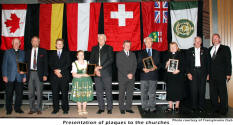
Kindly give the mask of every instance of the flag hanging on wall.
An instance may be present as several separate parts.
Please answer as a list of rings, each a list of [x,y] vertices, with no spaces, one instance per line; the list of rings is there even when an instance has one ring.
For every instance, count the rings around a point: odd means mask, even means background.
[[[12,40],[15,38],[19,38],[21,42],[21,44],[20,49],[24,49],[24,33],[26,17],[26,13],[27,5],[23,4],[3,4],[2,7],[2,31],[1,38],[2,42],[1,43],[1,47],[0,47],[2,50],[6,50],[12,48]]]
[[[124,40],[130,40],[132,44],[131,45],[131,50],[139,50],[141,49],[140,28],[140,3],[138,2],[121,2],[119,3],[104,3],[104,32],[107,38],[106,44],[110,45],[112,46],[114,51],[121,51],[123,48],[123,44]]]
[[[100,11],[101,3],[73,3],[71,4],[66,4],[67,6],[67,29],[69,48],[72,51],[82,50],[85,51],[91,51],[92,47],[98,44],[98,28]]]
[[[40,47],[49,50],[56,50],[55,43],[57,38],[62,38],[63,18],[64,4],[40,4],[40,9],[39,26],[39,31],[40,43]]]
[[[153,43],[152,48],[157,50],[160,51],[164,51],[168,49],[167,34],[168,13],[168,2],[164,1],[158,1],[156,2],[143,2],[141,3],[142,7],[143,26],[143,38],[148,37],[154,38],[153,39]],[[144,45],[143,48],[145,47]]]
[[[194,1],[195,2],[177,2],[171,1],[170,4],[171,12],[170,10],[171,20],[172,39],[172,41],[177,42],[180,49],[187,49],[193,46],[194,37],[196,37],[197,33],[197,29],[198,11],[198,2]]]

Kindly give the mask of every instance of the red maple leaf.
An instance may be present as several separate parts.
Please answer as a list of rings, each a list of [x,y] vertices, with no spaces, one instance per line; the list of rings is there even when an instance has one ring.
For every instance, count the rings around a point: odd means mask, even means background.
[[[11,12],[11,17],[10,18],[12,19],[7,19],[5,23],[7,27],[10,27],[10,33],[14,33],[16,30],[20,28],[19,24],[20,20],[20,18],[18,18],[16,14],[12,13]]]

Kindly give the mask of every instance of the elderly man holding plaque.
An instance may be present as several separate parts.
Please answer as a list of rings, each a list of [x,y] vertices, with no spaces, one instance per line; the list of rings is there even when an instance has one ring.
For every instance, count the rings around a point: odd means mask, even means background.
[[[156,99],[155,101],[157,83],[158,79],[158,69],[160,66],[160,53],[157,51],[152,49],[152,43],[153,45],[152,38],[148,37],[147,37],[145,38],[144,39],[144,44],[145,42],[146,49],[142,50],[139,54],[138,59],[138,67],[141,72],[140,74],[141,92],[142,110],[143,108],[144,113],[149,112],[154,112],[156,109],[155,104],[156,106]]]
[[[105,107],[104,98],[104,92],[105,92],[107,100],[107,106],[108,114],[112,114],[112,72],[113,56],[113,48],[110,46],[105,44],[106,40],[106,36],[103,34],[98,34],[98,45],[93,47],[91,53],[89,62],[92,64],[96,64],[97,66],[95,69],[96,75],[94,79],[95,81],[96,92],[97,96],[97,100],[99,105],[99,109],[97,112],[97,114],[102,114],[100,113],[104,112]]]
[[[19,67],[19,63],[21,63],[23,64],[25,60],[24,61],[25,56],[24,51],[20,50],[19,48],[21,44],[20,40],[18,38],[14,38],[12,41],[12,44],[13,48],[5,51],[3,59],[2,68],[2,72],[3,80],[6,84],[6,114],[9,115],[12,113],[12,103],[14,91],[15,91],[16,99],[15,97],[14,109],[16,113],[24,113],[21,109],[22,100],[23,94],[23,83],[26,82],[26,77],[25,73],[27,69],[22,69],[22,67]]]
[[[182,100],[184,96],[184,68],[185,70],[184,62],[184,58],[183,54],[179,50],[177,43],[173,42],[171,42],[170,45],[170,49],[168,53],[166,54],[165,59],[165,69],[167,69],[165,76],[167,94],[166,99],[169,102],[168,109],[165,111],[170,112],[174,110],[177,114],[179,110],[180,100]],[[173,107],[173,102],[175,102],[176,103],[174,108]]]
[[[209,52],[207,48],[201,46],[202,42],[202,41],[201,37],[196,36],[194,40],[194,47],[193,47],[188,50],[187,59],[187,68],[186,70],[188,79],[190,80],[190,88],[191,104],[192,112],[204,112],[206,111],[205,100],[206,87],[207,75],[209,74],[210,62],[211,58]]]
[[[135,77],[135,73],[137,68],[137,62],[136,57],[134,53],[130,51],[131,43],[129,40],[125,40],[123,44],[123,46],[124,50],[116,54],[116,64],[118,71],[119,89],[119,106],[121,114],[125,114],[125,111],[130,113],[134,113],[135,112],[131,109],[132,105],[133,92],[134,88]],[[126,101],[125,99],[126,97]]]
[[[30,70],[28,73],[27,78],[29,80],[28,82],[29,98],[29,102],[30,110],[28,114],[32,114],[37,112],[37,114],[41,114],[42,108],[42,97],[43,85],[43,81],[45,81],[47,80],[48,72],[48,62],[47,53],[45,49],[39,48],[40,39],[36,36],[35,36],[31,38],[32,49],[26,51],[26,54],[25,59]],[[35,96],[37,96],[37,101],[35,104]]]

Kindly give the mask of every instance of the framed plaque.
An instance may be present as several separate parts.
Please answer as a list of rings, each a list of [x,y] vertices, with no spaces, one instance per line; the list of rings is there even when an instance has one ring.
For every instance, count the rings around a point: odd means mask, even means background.
[[[20,72],[27,73],[28,69],[27,64],[25,63],[18,62],[17,64],[17,68],[18,72]]]
[[[143,61],[144,66],[146,69],[150,69],[154,67],[154,63],[152,57],[150,56],[151,57],[144,58]]]
[[[95,76],[95,70],[96,64],[88,64],[87,67],[87,74],[90,76]]]
[[[169,63],[170,62],[168,67],[167,70],[169,72],[173,72],[178,69],[178,66],[179,60],[173,59],[169,59]]]

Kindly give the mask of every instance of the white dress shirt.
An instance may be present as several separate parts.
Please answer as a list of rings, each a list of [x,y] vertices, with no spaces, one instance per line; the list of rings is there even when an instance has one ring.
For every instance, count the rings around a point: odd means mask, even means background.
[[[201,66],[200,53],[200,48],[195,48],[195,67],[200,67]]]
[[[57,50],[57,54],[58,56],[60,52],[60,57],[62,53],[62,48],[61,50]]]
[[[215,50],[217,55],[217,52],[220,46],[220,44],[217,45],[212,47],[211,51],[210,52],[212,58],[214,52]]]
[[[30,69],[33,70],[37,70],[37,66],[36,69],[33,69],[34,55],[35,49],[36,49],[36,61],[37,63],[38,50],[38,48],[35,48],[33,46],[31,54],[31,60]]]
[[[128,56],[129,56],[129,51],[125,51],[124,49],[125,54]]]
[[[99,46],[99,56],[98,63],[100,67],[101,65],[101,61],[100,54],[100,50],[101,50],[103,46]]]

